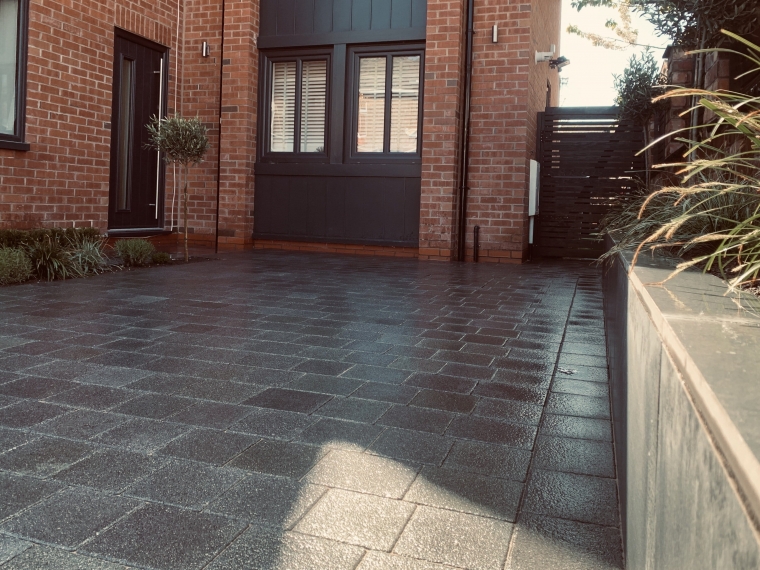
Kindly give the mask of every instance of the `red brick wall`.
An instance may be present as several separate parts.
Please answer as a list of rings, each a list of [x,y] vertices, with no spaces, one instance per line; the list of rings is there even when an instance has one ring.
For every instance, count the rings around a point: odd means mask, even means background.
[[[536,113],[545,107],[547,78],[551,81],[554,101],[559,91],[557,72],[549,69],[547,64],[534,64],[534,51],[548,51],[550,43],[559,44],[560,0],[478,0],[475,5],[473,78],[472,82],[469,187],[466,234],[467,259],[472,257],[474,225],[480,225],[479,257],[483,261],[521,261],[527,248],[527,195],[528,161],[535,153]],[[426,58],[420,257],[446,259],[453,257],[456,237],[455,219],[461,67],[464,63],[461,29],[463,2],[428,0],[428,21]],[[498,43],[492,43],[492,27],[496,23],[499,28]]]
[[[30,6],[26,138],[31,145],[30,152],[0,150],[0,227],[66,226],[72,223],[106,228],[107,220],[114,25],[172,48],[169,99],[173,100],[181,52],[175,29],[179,8],[176,0],[119,0],[118,5],[101,0],[54,2],[31,0]]]

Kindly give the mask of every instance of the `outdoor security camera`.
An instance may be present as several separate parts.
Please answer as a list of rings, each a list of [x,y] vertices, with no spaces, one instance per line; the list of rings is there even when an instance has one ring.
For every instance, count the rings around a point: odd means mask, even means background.
[[[543,52],[535,52],[535,63],[550,62],[553,57],[556,50],[556,45],[552,44],[549,51]]]
[[[571,63],[569,59],[563,56],[561,56],[556,59],[549,60],[550,68],[553,69],[557,68],[559,72],[564,67]]]

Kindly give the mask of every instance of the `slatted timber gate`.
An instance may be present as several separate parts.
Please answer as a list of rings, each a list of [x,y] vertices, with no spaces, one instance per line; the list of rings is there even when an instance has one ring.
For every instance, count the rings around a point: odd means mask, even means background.
[[[549,108],[538,116],[538,159],[540,166],[539,206],[535,237],[535,253],[540,256],[556,257],[595,258],[604,252],[603,241],[598,235],[600,221],[612,205],[629,196],[636,186],[635,179],[644,177],[646,167],[644,155],[635,156],[645,145],[642,127],[618,121],[616,107],[603,107],[563,108]]]

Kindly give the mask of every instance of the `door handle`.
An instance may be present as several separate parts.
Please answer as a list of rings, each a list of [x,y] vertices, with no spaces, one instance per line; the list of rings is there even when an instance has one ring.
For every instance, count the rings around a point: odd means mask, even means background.
[[[163,56],[160,60],[160,70],[153,72],[159,74],[159,91],[158,114],[158,120],[162,118],[163,87],[164,69],[164,61]],[[159,207],[158,207],[160,191],[161,157],[160,150],[157,154],[156,188],[156,202],[150,205],[155,207],[155,218],[158,219]]]

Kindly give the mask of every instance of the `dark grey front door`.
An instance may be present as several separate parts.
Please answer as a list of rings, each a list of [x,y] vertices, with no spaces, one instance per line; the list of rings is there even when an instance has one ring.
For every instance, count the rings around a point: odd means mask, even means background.
[[[167,64],[167,48],[128,33],[117,30],[115,41],[113,93],[109,213],[109,229],[148,229],[163,228],[163,198],[165,167],[157,152],[144,148],[149,139],[146,125],[152,116],[163,115],[165,111]]]

